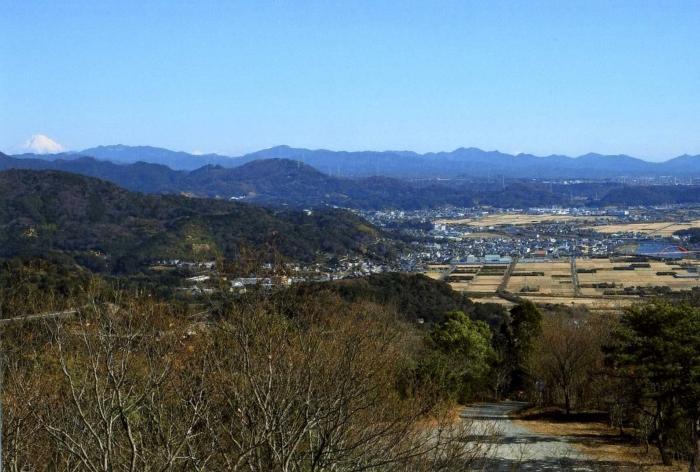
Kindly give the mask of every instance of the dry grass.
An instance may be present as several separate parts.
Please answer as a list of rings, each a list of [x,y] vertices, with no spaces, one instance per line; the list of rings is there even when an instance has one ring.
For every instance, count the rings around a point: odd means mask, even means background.
[[[452,282],[449,284],[453,290],[461,292],[465,292],[469,291],[469,286],[470,284],[466,282]]]
[[[469,282],[456,282],[450,284],[454,290],[482,294],[495,294],[500,283],[501,277],[499,276],[478,276]]]
[[[437,271],[442,270],[446,270],[451,268],[451,265],[447,264],[428,264],[427,267],[428,270]]]
[[[442,219],[434,221],[436,224],[459,225],[465,225],[481,227],[498,226],[517,226],[544,223],[573,221],[590,222],[596,222],[598,218],[578,216],[547,214],[538,214],[536,215],[513,213],[487,215],[479,218],[449,219]]]
[[[616,233],[640,233],[648,235],[657,235],[667,237],[671,236],[674,232],[695,227],[700,227],[700,220],[696,220],[686,223],[668,222],[644,223],[637,223],[615,224],[591,226],[587,228],[595,231],[601,233],[611,234]]]
[[[504,306],[504,307],[509,308],[515,306],[515,303],[504,299],[497,296],[485,296],[481,297],[473,297],[472,300],[479,303],[492,303]]]
[[[674,272],[678,274],[688,274],[687,270],[661,262],[655,261],[648,262],[650,268],[635,268],[635,270],[615,270],[615,267],[621,267],[630,266],[628,262],[614,263],[606,259],[578,259],[577,264],[577,269],[595,269],[596,273],[579,273],[578,276],[582,294],[590,296],[601,295],[605,292],[606,288],[599,288],[585,287],[585,285],[604,283],[615,284],[615,291],[629,287],[650,287],[663,286],[668,287],[675,291],[688,290],[700,285],[700,278],[676,278],[672,275],[657,275],[658,272]]]
[[[491,295],[495,294],[503,278],[503,275],[495,275],[490,273],[491,269],[485,270],[482,264],[464,264],[456,266],[452,276],[464,275],[473,277],[472,280],[463,280],[453,279],[449,282],[453,290],[470,293]],[[508,266],[502,267],[504,274]]]
[[[529,262],[518,262],[508,283],[507,291],[540,304],[561,304],[569,306],[582,305],[596,311],[620,311],[639,300],[638,296],[623,294],[624,289],[630,287],[668,287],[674,291],[689,290],[695,287],[700,287],[700,278],[675,278],[672,273],[682,275],[689,274],[688,266],[700,267],[700,261],[683,261],[676,264],[654,261],[648,262],[649,267],[638,267],[633,270],[615,270],[615,267],[629,267],[631,262],[612,262],[608,259],[577,259],[577,269],[596,270],[590,273],[578,272],[580,296],[575,296],[571,266],[568,260]],[[484,269],[483,264],[463,264],[455,267],[452,276],[465,275],[473,276],[472,281],[458,278],[447,279],[454,290],[474,295],[494,296],[503,279],[502,275],[489,268]],[[428,265],[425,275],[438,280],[443,279],[452,268],[448,265],[436,265]],[[593,287],[592,284],[609,284],[609,287]],[[605,295],[608,290],[619,292],[613,295]],[[526,287],[537,291],[522,291]],[[658,275],[665,272],[671,275]],[[504,264],[503,273],[507,270]]]
[[[628,471],[630,465],[637,466],[641,470],[649,472],[674,472],[687,470],[687,464],[677,463],[670,467],[665,467],[661,463],[657,450],[650,446],[648,454],[643,446],[639,445],[629,438],[621,437],[618,431],[604,423],[594,422],[566,422],[543,419],[535,420],[516,420],[515,424],[539,434],[562,437],[563,436],[575,447],[591,459],[619,463],[621,468],[626,465]]]
[[[472,232],[468,233],[462,233],[462,237],[466,239],[507,239],[509,240],[513,238],[505,234],[496,233],[490,232]]]
[[[550,262],[520,263],[516,265],[513,275],[510,279],[508,285],[508,290],[513,293],[527,295],[528,293],[545,295],[566,296],[574,296],[574,290],[571,276],[570,263],[567,261],[552,261]],[[542,273],[542,275],[519,275],[517,274],[534,273]],[[523,289],[527,289],[536,290],[536,292],[523,292]]]
[[[521,297],[540,305],[549,304],[573,306],[584,306],[591,310],[602,312],[619,312],[639,301],[638,297],[622,297],[610,298],[588,297],[571,297],[549,296],[539,296],[529,294]]]
[[[457,424],[463,421],[460,415],[464,408],[462,405],[445,405],[444,409],[439,407],[433,415],[423,418],[416,423],[418,427],[426,429],[433,429],[445,424]]]

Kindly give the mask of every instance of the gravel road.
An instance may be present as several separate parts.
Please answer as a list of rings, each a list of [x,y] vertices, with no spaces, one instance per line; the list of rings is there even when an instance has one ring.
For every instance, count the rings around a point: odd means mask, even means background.
[[[493,447],[488,456],[474,466],[471,470],[494,471],[607,471],[620,470],[617,465],[604,463],[587,458],[564,438],[537,434],[515,424],[510,417],[511,414],[525,407],[526,403],[516,402],[501,402],[499,403],[481,403],[465,407],[460,416],[466,421],[472,422],[474,430],[474,441],[493,442]]]

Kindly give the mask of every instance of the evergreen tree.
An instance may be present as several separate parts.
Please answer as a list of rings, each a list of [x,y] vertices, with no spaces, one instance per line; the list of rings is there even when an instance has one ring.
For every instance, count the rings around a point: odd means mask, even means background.
[[[542,313],[531,301],[524,300],[511,309],[511,328],[509,333],[510,339],[509,338],[510,362],[513,367],[512,382],[512,388],[515,390],[524,390],[529,386],[531,369],[530,365],[535,346],[536,341],[542,332]]]
[[[667,465],[671,463],[671,449],[687,456],[691,444],[691,471],[697,471],[700,463],[700,309],[685,305],[674,305],[667,302],[659,301],[648,305],[629,309],[621,319],[621,327],[615,334],[613,344],[607,348],[609,360],[618,371],[636,385],[636,400],[641,411],[646,411],[653,418],[652,438],[659,450],[663,463]]]

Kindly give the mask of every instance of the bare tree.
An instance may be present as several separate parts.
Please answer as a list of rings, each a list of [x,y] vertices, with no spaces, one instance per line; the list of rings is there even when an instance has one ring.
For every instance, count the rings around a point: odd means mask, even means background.
[[[602,365],[602,353],[600,349],[600,339],[590,318],[575,318],[558,315],[545,317],[543,324],[542,334],[538,340],[534,365],[534,369],[538,376],[544,380],[552,395],[561,394],[567,415],[571,412],[575,400],[583,396],[586,387],[590,387],[590,383],[595,372]]]
[[[193,445],[198,435],[196,428],[207,408],[206,399],[197,376],[179,376],[177,363],[188,359],[179,352],[182,347],[182,330],[173,325],[159,326],[160,310],[156,305],[139,303],[111,310],[99,305],[93,305],[85,310],[81,319],[74,323],[56,326],[50,348],[56,353],[61,374],[60,387],[35,410],[38,420],[54,442],[58,457],[65,467],[91,471],[136,470],[167,470],[177,464],[198,465],[207,458],[193,453]]]
[[[220,326],[214,353],[219,373],[211,390],[220,403],[220,416],[212,425],[221,429],[212,435],[221,439],[222,460],[228,470],[319,470],[401,469],[428,459],[455,462],[458,456],[463,462],[477,454],[458,439],[466,433],[447,426],[442,420],[427,430],[419,421],[428,415],[439,411],[428,395],[400,398],[395,387],[397,367],[402,361],[400,333],[390,324],[383,321],[376,308],[344,318],[328,314],[327,318],[305,326],[305,320],[288,321],[263,310],[253,313],[231,313],[227,322]],[[462,450],[453,447],[458,441]]]
[[[434,385],[420,383],[405,392],[396,387],[411,360],[417,338],[392,312],[371,303],[342,303],[331,297],[302,303],[285,310],[264,298],[232,304],[216,319],[195,322],[176,314],[171,306],[140,297],[116,295],[108,300],[86,296],[76,318],[52,320],[34,329],[14,332],[3,402],[7,409],[5,440],[7,454],[3,463],[8,470],[152,471],[187,470],[447,470],[464,469],[487,456],[494,443],[475,435],[473,425],[455,417],[453,405],[443,402]]]
[[[43,393],[46,387],[38,376],[31,375],[31,367],[26,366],[23,361],[12,359],[5,367],[3,383],[3,452],[4,470],[15,472],[34,469],[33,464],[51,461],[50,450],[36,446],[46,443],[45,433],[35,416],[32,407]]]

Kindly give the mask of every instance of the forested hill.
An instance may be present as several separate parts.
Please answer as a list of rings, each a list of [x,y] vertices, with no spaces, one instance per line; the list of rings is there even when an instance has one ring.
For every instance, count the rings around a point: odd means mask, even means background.
[[[260,203],[310,207],[328,205],[352,208],[374,209],[389,208],[414,209],[445,205],[470,206],[473,202],[470,195],[462,190],[433,185],[417,186],[405,181],[383,177],[356,179],[338,178],[324,174],[312,167],[301,162],[275,158],[254,161],[232,169],[215,166],[207,166],[191,172],[183,177],[179,185],[179,189],[206,196],[236,197]]]
[[[675,204],[691,204],[700,203],[700,187],[696,186],[663,186],[662,185],[645,187],[639,186],[627,186],[614,189],[609,191],[600,201],[600,205],[652,205]]]
[[[118,270],[118,265],[127,261],[132,265],[165,258],[208,260],[218,256],[234,259],[243,247],[264,252],[277,252],[293,260],[310,261],[323,254],[338,255],[366,253],[377,258],[384,257],[385,239],[379,231],[360,218],[346,211],[327,209],[307,213],[287,210],[276,211],[243,203],[169,195],[147,195],[131,192],[97,179],[57,171],[8,170],[0,173],[0,257],[58,252],[74,257],[87,264],[105,265],[105,269]]]
[[[346,279],[322,283],[304,283],[295,285],[292,289],[279,295],[303,301],[328,293],[336,294],[349,303],[368,301],[391,307],[397,311],[403,320],[415,322],[421,319],[428,324],[442,322],[447,312],[460,311],[467,313],[474,319],[486,322],[497,332],[504,320],[503,306],[489,303],[474,303],[465,294],[453,290],[448,283],[432,279],[421,274],[382,273],[360,278]],[[293,310],[297,307],[292,304],[287,308],[290,316],[294,316]]]

